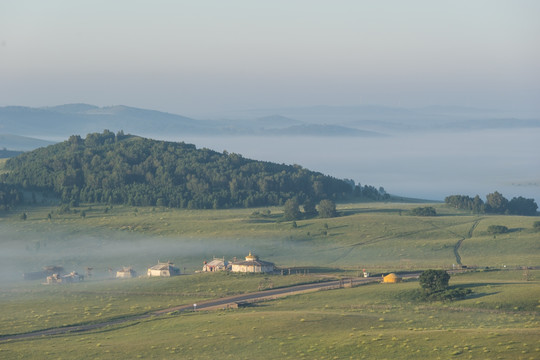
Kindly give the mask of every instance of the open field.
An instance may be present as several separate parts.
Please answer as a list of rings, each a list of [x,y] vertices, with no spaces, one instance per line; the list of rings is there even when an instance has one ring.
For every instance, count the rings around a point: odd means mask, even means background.
[[[167,358],[195,359],[213,357],[237,359],[260,358],[342,359],[346,358],[459,359],[540,359],[540,270],[530,270],[526,273],[517,267],[540,265],[540,234],[531,230],[536,217],[472,215],[447,208],[442,204],[428,204],[437,208],[437,217],[410,217],[408,210],[421,205],[400,203],[339,204],[337,218],[299,220],[296,227],[280,220],[281,208],[196,211],[95,205],[82,206],[74,213],[61,213],[53,206],[29,206],[1,216],[0,334],[14,334],[77,324],[89,324],[261,289],[356,275],[363,267],[375,273],[432,268],[452,268],[452,264],[477,265],[481,271],[452,276],[451,285],[469,287],[475,292],[468,299],[451,303],[419,303],[412,295],[418,287],[417,282],[388,285],[372,285],[292,296],[235,310],[174,314],[156,318],[143,319],[88,332],[0,342],[0,358],[100,358],[104,359]],[[228,259],[245,256],[250,250],[292,272],[291,276],[269,275],[192,274],[214,255]],[[93,276],[85,282],[63,286],[42,286],[39,281],[20,282],[22,271],[39,271],[44,265],[62,265],[68,271],[74,270],[84,273],[85,267],[93,266]],[[131,265],[141,274],[159,260],[173,260],[188,275],[165,279],[111,280],[109,270]],[[494,224],[508,226],[510,233],[495,236],[487,234],[487,227]],[[19,215],[24,211],[29,216],[23,221]]]
[[[35,265],[33,269],[17,271],[35,271],[53,261],[74,269],[91,266],[103,274],[108,267],[117,268],[123,265],[131,265],[141,272],[158,260],[171,260],[189,273],[199,269],[203,260],[214,256],[230,258],[245,256],[250,250],[284,268],[312,266],[353,270],[368,268],[384,271],[408,269],[451,268],[453,264],[475,265],[480,267],[533,266],[540,264],[540,249],[539,234],[531,230],[536,217],[486,215],[478,216],[450,209],[442,204],[429,204],[436,207],[439,217],[417,217],[408,215],[407,211],[419,205],[400,203],[357,203],[337,206],[341,216],[335,218],[298,220],[296,229],[291,222],[280,222],[281,209],[182,210],[159,208],[136,208],[116,206],[111,209],[105,206],[82,206],[77,213],[61,214],[56,207],[41,206],[18,210],[0,218],[0,225],[4,231],[3,246],[17,252],[23,263]],[[488,235],[486,229],[491,224],[505,225],[511,230],[507,235]],[[19,218],[23,210],[29,215],[25,222]],[[82,210],[86,216],[81,218]]]
[[[52,337],[0,342],[0,355],[5,359],[28,358],[130,358],[166,358],[199,359],[211,357],[238,359],[261,358],[352,359],[393,359],[448,359],[538,359],[540,355],[540,314],[539,307],[540,289],[538,280],[522,281],[522,271],[509,270],[502,271],[467,273],[452,277],[451,284],[470,287],[474,290],[474,296],[469,299],[453,303],[418,303],[410,298],[411,292],[418,287],[417,281],[391,285],[371,285],[292,296],[287,298],[260,303],[241,309],[223,311],[171,314],[162,318],[152,318],[79,334],[66,334]],[[133,294],[107,294],[106,289],[110,284],[94,284],[96,293],[102,287],[100,296],[81,295],[67,300],[63,307],[88,307],[88,312],[115,312],[118,306],[129,308],[145,303],[151,306],[181,299],[156,296],[153,302]],[[36,302],[39,297],[31,296],[24,308],[47,306],[51,299],[42,304]],[[59,290],[78,294],[83,283]],[[238,283],[250,284],[258,276],[238,278]],[[134,280],[120,283],[134,282],[140,290],[148,289],[149,279],[146,284]],[[177,281],[179,286],[189,276],[164,281]],[[63,316],[58,308],[54,315],[50,313],[44,317]],[[538,278],[540,272],[532,270],[532,276]],[[192,289],[193,285],[187,284],[185,289]]]

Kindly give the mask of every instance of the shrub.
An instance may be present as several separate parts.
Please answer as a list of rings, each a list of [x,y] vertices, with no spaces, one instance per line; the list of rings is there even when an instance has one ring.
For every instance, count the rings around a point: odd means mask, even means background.
[[[427,206],[429,207],[418,207],[411,210],[411,213],[416,216],[437,216],[436,211],[433,207]]]
[[[500,225],[490,225],[489,227],[488,225],[487,232],[490,234],[494,235],[499,234],[503,234],[508,232],[508,228],[506,226]]]
[[[537,231],[540,231],[540,221],[535,221],[533,225],[533,229]]]
[[[421,288],[422,288],[415,297],[420,300],[429,301],[451,301],[461,299],[472,293],[472,290],[467,288],[449,288],[448,283],[449,283],[450,275],[444,270],[435,270],[431,269],[425,271],[420,275],[419,280]]]

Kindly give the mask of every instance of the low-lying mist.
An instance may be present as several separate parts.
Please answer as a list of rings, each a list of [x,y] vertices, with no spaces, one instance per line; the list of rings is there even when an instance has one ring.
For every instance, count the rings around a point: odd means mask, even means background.
[[[480,195],[483,199],[488,192],[499,191],[509,199],[517,195],[535,199],[540,202],[540,128],[526,129],[505,129],[476,131],[399,133],[384,137],[219,137],[171,137],[166,140],[183,141],[216,150],[238,153],[246,157],[280,163],[295,164],[339,178],[352,179],[364,185],[383,186],[387,192],[401,196],[437,200],[442,200],[451,194]]]
[[[92,268],[92,278],[102,278],[114,276],[123,266],[131,266],[140,275],[145,275],[147,268],[160,262],[171,261],[184,272],[191,273],[202,269],[203,260],[211,260],[214,256],[231,261],[235,257],[241,259],[251,251],[265,260],[276,262],[276,265],[291,266],[297,265],[293,253],[309,253],[308,246],[301,241],[278,239],[238,239],[172,238],[150,236],[129,232],[103,230],[97,235],[87,235],[75,232],[71,229],[59,229],[42,232],[22,229],[20,225],[13,225],[0,222],[1,238],[0,267],[0,283],[23,281],[23,273],[42,271],[45,266],[62,266],[65,272],[75,271],[84,275],[88,266]],[[283,255],[283,249],[290,249],[290,255]]]

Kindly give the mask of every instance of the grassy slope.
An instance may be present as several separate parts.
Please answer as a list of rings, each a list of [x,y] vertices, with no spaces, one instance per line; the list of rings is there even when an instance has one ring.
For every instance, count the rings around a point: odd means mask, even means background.
[[[100,238],[121,239],[125,245],[144,238],[152,239],[158,249],[161,244],[176,246],[175,251],[166,251],[164,256],[171,256],[189,270],[198,269],[202,260],[213,255],[231,257],[244,255],[248,251],[253,251],[281,266],[318,266],[357,269],[365,267],[391,270],[436,267],[450,267],[457,262],[453,249],[459,241],[463,240],[459,249],[463,264],[486,266],[515,266],[540,264],[538,234],[531,231],[535,217],[505,216],[475,216],[451,211],[441,204],[435,205],[440,216],[430,218],[405,215],[407,210],[418,205],[397,203],[379,204],[343,204],[338,208],[343,216],[330,219],[313,219],[297,221],[298,228],[293,228],[290,222],[278,222],[281,209],[271,208],[271,217],[253,218],[251,209],[191,211],[166,209],[117,207],[105,214],[103,206],[85,207],[86,218],[82,219],[79,214],[52,214],[52,221],[46,220],[51,208],[28,208],[28,221],[22,222],[19,218],[20,213],[14,213],[0,221],[14,229],[23,242],[28,232],[56,234],[49,244],[58,243],[61,236],[66,242],[81,236]],[[491,224],[504,224],[512,230],[509,234],[494,237],[487,234],[486,229]],[[156,260],[152,258],[145,266]],[[112,267],[122,264],[108,264]]]
[[[453,277],[451,283],[468,285],[476,292],[473,298],[453,304],[416,304],[406,297],[410,290],[418,287],[418,283],[405,283],[392,286],[376,285],[296,296],[235,311],[189,314],[157,320],[150,320],[92,333],[67,335],[50,338],[0,343],[0,357],[5,359],[25,357],[77,358],[203,358],[212,357],[245,358],[377,358],[540,358],[538,307],[540,272],[530,271],[534,281],[523,282],[521,270],[472,273]],[[168,255],[190,270],[198,269],[203,258],[211,255],[242,256],[246,250],[252,250],[282,266],[318,266],[347,268],[355,273],[360,266],[381,270],[450,266],[455,262],[454,245],[464,238],[460,250],[463,263],[484,266],[536,265],[540,263],[538,235],[530,230],[536,218],[500,216],[472,216],[435,205],[442,216],[425,218],[407,216],[405,211],[418,204],[345,204],[338,207],[344,217],[297,221],[298,227],[293,229],[290,222],[276,222],[280,209],[271,209],[274,218],[251,218],[252,210],[196,211],[117,207],[105,214],[103,207],[94,206],[83,220],[79,214],[53,214],[51,221],[47,220],[50,207],[28,207],[28,221],[19,220],[19,211],[0,218],[0,227],[9,229],[10,238],[2,237],[3,242],[22,250],[26,261],[38,264],[41,258],[54,259],[66,266],[94,265],[98,274],[106,266],[135,264],[141,265],[154,262],[158,254],[146,249],[141,253],[104,255],[116,241],[126,249],[149,242],[168,247]],[[3,286],[0,292],[0,333],[14,333],[68,324],[91,322],[239,292],[252,291],[269,281],[263,276],[199,275],[166,279],[142,279],[123,281],[96,281],[65,287],[45,287],[36,282]],[[91,243],[81,254],[54,257],[55,253],[82,236],[81,245]],[[273,286],[315,280],[314,276],[272,277]],[[485,231],[490,224],[507,225],[513,232],[494,238]],[[38,232],[43,235],[36,239],[28,236]],[[36,241],[42,242],[41,249],[35,250]],[[96,246],[104,251],[90,251]]]

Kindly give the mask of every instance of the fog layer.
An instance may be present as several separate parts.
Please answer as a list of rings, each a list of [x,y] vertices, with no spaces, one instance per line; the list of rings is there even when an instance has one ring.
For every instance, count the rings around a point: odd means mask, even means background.
[[[402,196],[436,200],[443,200],[445,196],[454,194],[479,195],[484,198],[486,194],[497,190],[510,199],[515,196],[534,198],[540,204],[540,129],[513,129],[461,132],[402,134],[379,138],[333,137],[200,137],[190,136],[167,140],[184,141],[219,151],[227,150],[251,158],[289,164],[296,164],[340,178],[349,178],[364,184],[384,187],[389,193]]]

